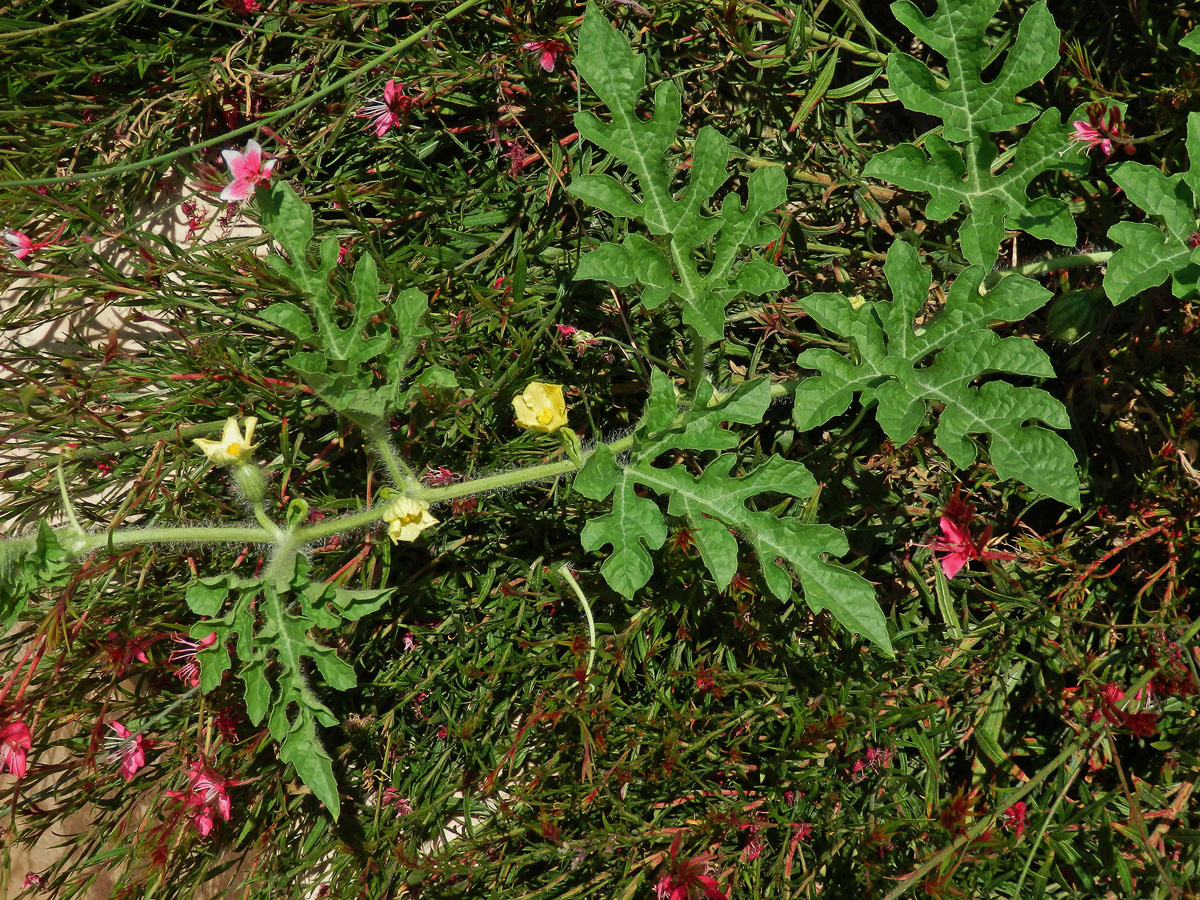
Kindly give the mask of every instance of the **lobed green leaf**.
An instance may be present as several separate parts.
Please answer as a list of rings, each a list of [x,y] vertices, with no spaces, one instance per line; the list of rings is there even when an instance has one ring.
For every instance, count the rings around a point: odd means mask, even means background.
[[[875,408],[877,421],[891,440],[902,444],[914,436],[934,406],[939,412],[935,440],[960,468],[971,464],[977,455],[971,435],[986,434],[992,462],[1001,478],[1016,478],[1040,492],[1077,507],[1080,497],[1073,452],[1063,439],[1036,422],[1055,428],[1070,427],[1064,406],[1042,390],[992,380],[975,386],[977,379],[995,372],[1048,378],[1054,374],[1048,358],[1030,339],[1015,337],[1001,338],[990,329],[991,323],[1019,321],[1045,304],[1051,294],[1032,280],[1014,276],[1002,279],[992,290],[980,297],[983,270],[973,267],[962,272],[951,287],[944,308],[919,326],[915,323],[928,297],[932,278],[911,246],[897,239],[889,251],[884,270],[894,299],[855,306],[838,294],[815,294],[803,300],[805,311],[824,328],[851,342],[854,353],[847,356],[825,348],[802,352],[797,363],[822,374],[802,380],[796,387],[794,417],[798,428],[813,429],[846,410],[856,394]]]
[[[1088,168],[1087,158],[1069,151],[1068,128],[1055,111],[1038,114],[1035,106],[1019,101],[1018,92],[1041,79],[1059,59],[1059,32],[1044,3],[1037,3],[1027,11],[997,76],[985,81],[982,74],[994,53],[986,31],[1000,0],[939,0],[934,13],[925,18],[910,0],[900,0],[892,5],[893,13],[912,33],[947,59],[944,83],[923,63],[900,51],[889,54],[887,68],[891,88],[907,108],[940,117],[943,133],[927,136],[922,147],[906,143],[874,156],[863,174],[931,195],[925,214],[940,222],[966,208],[967,215],[959,231],[962,251],[969,264],[992,267],[1006,227],[1063,245],[1075,244],[1076,226],[1067,202],[1047,195],[1030,197],[1031,183],[1043,172],[1054,170],[1082,173]],[[990,133],[1009,130],[1037,117],[1018,143],[1011,161],[1003,164]]]
[[[681,118],[680,93],[676,85],[665,81],[655,90],[653,115],[645,120],[636,109],[645,86],[645,59],[633,52],[628,42],[590,2],[581,29],[576,65],[581,77],[608,107],[612,120],[603,122],[589,111],[575,115],[579,135],[623,162],[640,189],[638,196],[613,176],[585,174],[575,177],[568,188],[575,196],[615,216],[640,222],[655,240],[630,232],[621,243],[604,243],[584,256],[575,275],[577,280],[602,280],[621,288],[640,285],[642,306],[653,309],[672,297],[682,306],[684,323],[694,328],[701,342],[715,342],[723,337],[726,306],[740,295],[757,295],[782,289],[787,283],[783,272],[758,256],[741,262],[741,251],[761,246],[779,237],[778,228],[763,223],[763,219],[786,200],[786,178],[780,167],[758,169],[749,177],[745,207],[734,195],[727,196],[714,216],[711,201],[728,179],[730,147],[713,127],[700,128],[693,146],[687,186],[676,195],[671,186],[676,174],[665,155],[676,140]],[[707,254],[712,258],[703,272],[700,259]]]

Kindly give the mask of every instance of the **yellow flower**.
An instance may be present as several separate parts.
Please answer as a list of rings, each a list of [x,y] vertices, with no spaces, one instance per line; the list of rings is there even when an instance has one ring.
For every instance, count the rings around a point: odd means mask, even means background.
[[[429,505],[421,500],[409,497],[400,497],[391,503],[385,513],[384,520],[388,523],[387,532],[393,543],[414,541],[423,530],[436,524],[438,520],[429,513]]]
[[[546,433],[552,433],[567,423],[567,409],[564,399],[562,385],[548,384],[534,381],[530,383],[522,393],[512,400],[517,423],[528,430]]]
[[[223,465],[239,465],[249,462],[252,451],[258,446],[251,442],[257,421],[257,417],[249,417],[245,419],[246,432],[244,438],[239,428],[236,417],[231,417],[226,420],[221,439],[217,441],[202,438],[194,439],[194,443],[203,451],[210,461]]]

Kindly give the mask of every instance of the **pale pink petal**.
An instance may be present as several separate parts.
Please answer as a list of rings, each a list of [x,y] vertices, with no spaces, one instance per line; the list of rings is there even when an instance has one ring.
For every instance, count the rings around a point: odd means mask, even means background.
[[[259,175],[262,167],[262,160],[263,150],[256,140],[251,139],[247,143],[243,156],[243,161],[245,168],[243,172],[234,171],[235,177],[245,177],[253,179]]]
[[[123,758],[120,769],[120,773],[123,779],[128,782],[131,781],[139,769],[145,766],[145,755],[139,744],[134,746]]]
[[[19,259],[23,259],[31,253],[33,249],[33,240],[23,233],[12,229],[7,229],[4,234],[5,241],[9,246],[13,254]]]
[[[113,721],[110,726],[122,739],[131,737],[131,733],[128,728],[118,721]]]
[[[250,196],[252,185],[247,181],[240,181],[236,180],[224,188],[219,196],[220,199],[225,202],[237,202],[245,200]]]
[[[196,815],[194,822],[195,826],[201,835],[206,837],[211,833],[214,823],[212,818],[206,810]]]

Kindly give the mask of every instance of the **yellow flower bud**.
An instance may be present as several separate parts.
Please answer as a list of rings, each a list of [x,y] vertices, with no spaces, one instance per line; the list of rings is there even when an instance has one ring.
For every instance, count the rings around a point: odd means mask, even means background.
[[[384,520],[387,524],[387,533],[393,543],[414,541],[423,530],[436,524],[438,520],[429,513],[429,505],[421,500],[409,497],[400,497],[391,502],[384,515]]]
[[[535,381],[530,383],[522,393],[513,399],[514,412],[517,423],[528,430],[544,433],[552,433],[567,423],[567,410],[561,385],[547,384]]]
[[[252,443],[253,434],[257,421],[257,417],[249,417],[245,419],[246,432],[244,438],[239,428],[236,417],[231,417],[226,420],[221,439],[217,441],[202,438],[194,439],[194,443],[203,451],[210,461],[222,465],[238,465],[248,462],[253,451],[258,446]]]

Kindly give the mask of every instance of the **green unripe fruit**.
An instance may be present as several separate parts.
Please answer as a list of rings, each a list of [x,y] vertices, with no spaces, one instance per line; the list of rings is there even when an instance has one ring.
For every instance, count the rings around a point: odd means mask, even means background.
[[[232,468],[233,477],[237,486],[244,497],[252,503],[261,503],[265,499],[266,491],[266,478],[259,466],[252,463],[243,463]]]
[[[1059,341],[1072,344],[1081,340],[1101,325],[1111,307],[1099,290],[1085,289],[1068,291],[1054,300],[1049,311],[1047,324],[1049,333]]]

